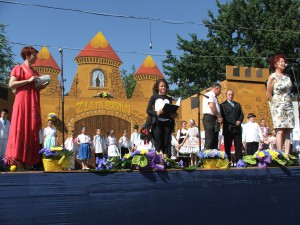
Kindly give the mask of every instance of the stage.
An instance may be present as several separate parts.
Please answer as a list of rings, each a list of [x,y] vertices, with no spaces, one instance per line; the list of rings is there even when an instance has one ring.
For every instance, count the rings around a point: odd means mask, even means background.
[[[300,167],[267,168],[265,169],[255,168],[239,169],[235,168],[227,169],[201,169],[194,171],[170,170],[161,172],[143,171],[119,171],[115,173],[106,173],[102,172],[94,173],[86,171],[46,172],[18,172],[0,173],[0,188],[1,192],[0,203],[0,225],[13,224],[107,224],[111,225],[136,224],[144,225],[177,224],[183,225],[190,224],[244,224],[260,225],[265,224],[299,224],[299,205]]]

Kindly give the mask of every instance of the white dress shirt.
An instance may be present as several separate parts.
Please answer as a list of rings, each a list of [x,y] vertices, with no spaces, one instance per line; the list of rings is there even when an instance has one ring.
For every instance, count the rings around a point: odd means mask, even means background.
[[[218,113],[220,116],[220,107],[218,101],[214,92],[212,91],[210,91],[205,94],[205,95],[209,97],[210,98],[203,97],[202,101],[203,105],[202,110],[203,108],[203,114],[207,114],[214,115],[209,105],[209,103],[213,102],[214,103]]]
[[[243,143],[252,142],[259,142],[263,140],[263,138],[261,130],[259,126],[256,122],[250,122],[250,121],[244,125],[243,128],[242,139]]]
[[[4,138],[7,139],[9,134],[10,124],[10,123],[6,118],[4,122],[4,119],[0,117],[0,138]]]
[[[137,146],[139,143],[140,138],[140,134],[137,132],[133,132],[131,135],[131,141],[132,145],[133,145]]]

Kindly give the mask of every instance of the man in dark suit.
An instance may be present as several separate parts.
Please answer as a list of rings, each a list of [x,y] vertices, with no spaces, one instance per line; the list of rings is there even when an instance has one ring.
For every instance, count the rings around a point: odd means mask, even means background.
[[[229,158],[231,154],[230,151],[232,145],[232,141],[234,141],[235,151],[235,162],[236,162],[240,159],[242,159],[242,132],[241,123],[243,122],[244,116],[241,106],[238,102],[233,101],[234,93],[234,91],[229,89],[226,93],[226,98],[227,100],[225,101],[220,105],[221,115],[223,119],[223,130],[224,140],[225,150]]]

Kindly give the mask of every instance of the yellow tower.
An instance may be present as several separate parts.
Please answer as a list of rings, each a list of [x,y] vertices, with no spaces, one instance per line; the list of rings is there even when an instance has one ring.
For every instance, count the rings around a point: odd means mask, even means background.
[[[41,50],[39,51],[37,55],[37,59],[34,65],[33,66],[37,72],[41,75],[50,75],[51,81],[49,85],[43,90],[41,92],[41,96],[59,96],[60,94],[60,87],[58,79],[58,75],[59,75],[61,71],[56,62],[54,59],[46,46],[43,46]]]
[[[78,65],[76,75],[73,81],[69,95],[71,96],[76,93],[76,97],[82,97],[91,98],[91,92],[95,95],[100,92],[108,92],[114,96],[114,98],[126,98],[126,93],[123,85],[119,68],[121,66],[122,62],[102,33],[98,32],[94,37],[80,53],[79,53],[75,59],[75,61]],[[83,91],[87,89],[90,91]]]
[[[152,95],[153,93],[152,89],[154,84],[156,80],[160,78],[164,78],[163,74],[160,71],[150,55],[148,55],[141,66],[140,67],[136,72],[133,77],[137,80],[137,83],[132,98],[145,98],[149,99]]]

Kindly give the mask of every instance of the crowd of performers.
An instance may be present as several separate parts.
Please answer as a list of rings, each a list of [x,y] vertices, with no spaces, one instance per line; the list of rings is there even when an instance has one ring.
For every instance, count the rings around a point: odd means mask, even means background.
[[[233,166],[245,153],[252,154],[260,148],[275,148],[285,151],[288,157],[290,150],[290,137],[291,131],[294,126],[294,115],[291,94],[292,83],[288,75],[284,73],[286,60],[284,55],[274,55],[268,62],[273,73],[269,76],[266,93],[270,104],[274,130],[270,131],[265,125],[265,119],[260,127],[255,121],[256,114],[251,113],[247,115],[248,122],[243,124],[244,114],[240,104],[234,100],[234,90],[227,89],[225,102],[219,104],[217,97],[221,92],[221,84],[214,84],[202,102],[204,134],[200,136],[194,120],[190,118],[188,130],[186,127],[187,123],[182,121],[180,129],[173,136],[175,124],[176,113],[168,113],[163,110],[165,104],[172,104],[172,98],[168,96],[169,86],[165,79],[158,79],[153,86],[153,95],[150,99],[146,111],[148,115],[147,120],[139,132],[137,124],[134,128],[134,132],[129,136],[127,131],[123,129],[123,136],[117,141],[113,130],[109,130],[105,137],[100,128],[95,131],[95,135],[92,139],[87,133],[87,127],[83,127],[79,136],[75,137],[74,133],[65,141],[64,147],[75,152],[69,169],[75,169],[74,161],[76,156],[81,162],[82,170],[89,169],[91,156],[94,152],[96,158],[122,156],[131,151],[138,149],[146,149],[153,148],[165,158],[188,158],[186,166],[198,165],[197,153],[201,150],[208,149],[217,149],[224,150],[228,156],[233,156],[231,162]],[[39,150],[43,147],[48,148],[58,145],[56,129],[50,119],[46,128],[42,130],[41,126],[40,97],[39,92],[46,87],[47,83],[37,86],[39,75],[32,66],[35,62],[38,51],[29,45],[21,50],[21,55],[24,60],[24,64],[15,66],[10,74],[9,87],[15,91],[15,98],[11,120],[11,125],[6,118],[8,111],[2,109],[0,121],[0,155],[5,158],[7,164],[13,163],[20,167],[29,169],[40,162]]]

